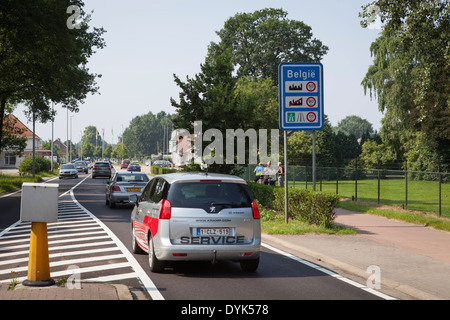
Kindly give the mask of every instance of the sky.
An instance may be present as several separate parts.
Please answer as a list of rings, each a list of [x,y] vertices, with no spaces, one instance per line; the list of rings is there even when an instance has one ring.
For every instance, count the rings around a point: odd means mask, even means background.
[[[103,27],[107,32],[103,35],[107,47],[98,51],[90,59],[88,67],[92,73],[102,74],[101,78],[97,79],[100,94],[89,95],[79,107],[79,113],[68,113],[59,105],[54,105],[57,112],[54,123],[53,138],[65,141],[68,137],[75,143],[80,140],[85,127],[95,125],[108,143],[116,143],[123,130],[127,128],[134,117],[151,112],[155,114],[161,111],[172,114],[176,112],[170,103],[171,97],[178,101],[180,90],[174,83],[174,73],[183,80],[199,73],[210,43],[219,41],[216,31],[222,29],[225,21],[238,13],[251,12],[265,8],[281,8],[288,13],[287,19],[302,21],[311,27],[313,36],[330,48],[322,60],[324,71],[324,112],[334,127],[347,116],[356,115],[371,122],[374,129],[379,131],[383,114],[378,111],[377,101],[364,92],[361,82],[373,60],[370,53],[370,46],[382,30],[374,24],[369,28],[361,28],[358,14],[369,0],[317,0],[313,1],[297,0],[229,0],[225,1],[209,0],[132,0],[128,1],[106,0],[85,0],[85,11],[92,12],[91,26]],[[43,140],[52,139],[52,123],[36,123],[36,134]],[[25,118],[23,106],[18,106],[14,114],[31,129],[32,124]]]

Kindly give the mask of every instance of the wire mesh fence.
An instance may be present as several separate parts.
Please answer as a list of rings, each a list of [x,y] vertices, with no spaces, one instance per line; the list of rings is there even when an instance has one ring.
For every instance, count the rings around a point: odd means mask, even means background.
[[[343,198],[361,201],[401,207],[406,209],[431,213],[444,217],[450,218],[450,172],[432,172],[384,169],[328,167],[316,167],[316,173],[315,190],[338,194]],[[294,188],[313,189],[313,175],[311,166],[289,165],[286,174],[288,186]],[[247,180],[254,180],[255,176],[254,172],[255,164],[241,167],[241,177]]]

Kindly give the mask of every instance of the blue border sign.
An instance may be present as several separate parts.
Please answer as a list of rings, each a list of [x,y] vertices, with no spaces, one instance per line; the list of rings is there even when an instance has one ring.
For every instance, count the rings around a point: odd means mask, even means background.
[[[279,121],[281,130],[319,130],[323,128],[323,67],[321,63],[283,63],[279,65]]]

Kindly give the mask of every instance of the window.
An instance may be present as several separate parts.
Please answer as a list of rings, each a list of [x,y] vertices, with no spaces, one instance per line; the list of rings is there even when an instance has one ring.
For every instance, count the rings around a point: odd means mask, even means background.
[[[209,208],[211,204],[220,204],[220,206],[234,208],[251,207],[252,199],[250,195],[250,191],[247,185],[239,183],[207,182],[199,182],[191,183],[176,183],[171,186],[170,191],[168,195],[168,199],[171,203],[173,207],[202,208]]]
[[[156,203],[160,202],[164,197],[166,189],[168,188],[167,183],[164,179],[157,179],[159,180],[155,181],[155,185],[150,194],[150,198]]]
[[[16,157],[15,153],[6,153],[5,156],[5,165],[15,165],[16,163]]]
[[[143,191],[139,200],[139,202],[143,202],[147,201],[152,202],[150,198],[150,193],[153,186],[155,182],[155,179],[152,179],[150,182],[149,181]]]

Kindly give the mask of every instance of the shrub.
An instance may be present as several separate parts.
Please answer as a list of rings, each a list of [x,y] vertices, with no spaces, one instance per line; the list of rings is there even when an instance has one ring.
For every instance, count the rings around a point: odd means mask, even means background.
[[[308,223],[323,226],[327,228],[333,227],[333,223],[335,216],[335,209],[339,201],[339,195],[300,189],[289,188],[288,203],[288,217],[292,219],[300,220]],[[251,182],[248,182],[249,186],[252,192],[254,198],[258,200],[261,205],[271,208],[277,211],[284,211],[284,188],[272,186],[263,185]]]
[[[151,173],[156,175],[169,173],[178,172],[178,170],[174,169],[167,168],[163,168],[155,166],[152,166],[151,169]]]
[[[44,172],[50,171],[51,167],[51,163],[50,160],[48,160],[41,156],[36,156],[35,159],[35,173]],[[33,159],[32,157],[28,157],[22,161],[19,167],[19,172],[22,173],[32,173],[33,165]]]

